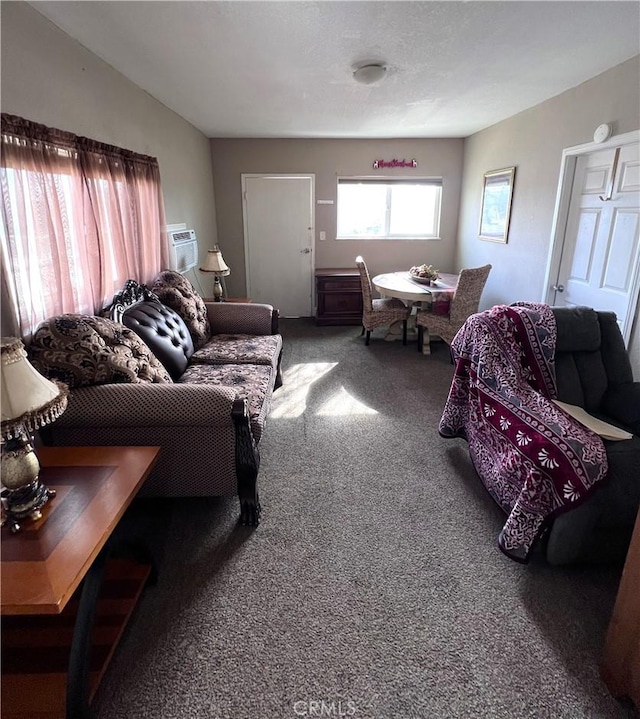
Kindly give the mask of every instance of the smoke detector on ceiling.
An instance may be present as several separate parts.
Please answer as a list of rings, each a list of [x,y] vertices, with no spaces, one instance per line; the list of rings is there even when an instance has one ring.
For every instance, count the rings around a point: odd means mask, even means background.
[[[354,80],[361,84],[372,84],[380,81],[384,77],[387,70],[386,65],[379,63],[371,63],[357,68],[353,73]]]

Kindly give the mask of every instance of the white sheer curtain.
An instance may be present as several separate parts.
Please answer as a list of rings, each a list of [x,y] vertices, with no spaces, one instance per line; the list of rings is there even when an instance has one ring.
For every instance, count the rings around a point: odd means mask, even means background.
[[[2,113],[2,158],[0,164],[0,188],[2,192],[2,224],[0,228],[2,255],[3,335],[8,327],[14,327],[13,332],[27,339],[42,320],[56,314],[73,312],[93,314],[99,312],[129,277],[147,283],[168,263],[164,208],[157,160]],[[10,300],[9,313],[5,305],[7,296]]]

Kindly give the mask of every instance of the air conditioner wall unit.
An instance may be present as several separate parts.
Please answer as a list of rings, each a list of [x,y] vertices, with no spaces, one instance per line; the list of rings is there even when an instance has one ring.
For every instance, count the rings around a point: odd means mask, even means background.
[[[170,249],[170,269],[178,272],[182,274],[195,267],[198,263],[198,245],[196,235],[194,230],[170,230],[168,233]]]

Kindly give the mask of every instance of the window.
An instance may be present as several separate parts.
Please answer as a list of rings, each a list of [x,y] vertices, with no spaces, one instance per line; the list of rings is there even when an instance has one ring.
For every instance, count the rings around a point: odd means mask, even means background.
[[[7,283],[9,296],[21,315],[20,332],[23,337],[30,335],[40,321],[51,315],[64,311],[93,314],[94,308],[85,289],[88,281],[82,249],[85,245],[79,231],[83,226],[83,204],[75,190],[73,177],[63,163],[59,162],[51,168],[45,181],[41,173],[22,167],[3,167],[0,176],[3,198],[3,221],[0,227],[0,240],[2,245],[3,265],[10,273],[2,279]],[[64,295],[60,301],[56,267],[57,263],[64,263],[73,281],[64,285]],[[42,222],[43,210],[43,198],[48,194],[60,213],[46,211],[46,220]],[[53,237],[60,237],[59,247]],[[46,192],[55,187],[55,194]]]
[[[64,313],[98,313],[129,277],[148,283],[168,262],[163,201],[157,160],[3,113],[2,118],[0,173],[1,202],[0,243],[2,262],[0,270],[2,296],[11,300],[2,309],[3,323],[11,324],[13,332],[27,339],[42,319]]]
[[[439,237],[442,179],[350,178],[338,178],[338,212],[337,231],[338,239],[435,239]]]

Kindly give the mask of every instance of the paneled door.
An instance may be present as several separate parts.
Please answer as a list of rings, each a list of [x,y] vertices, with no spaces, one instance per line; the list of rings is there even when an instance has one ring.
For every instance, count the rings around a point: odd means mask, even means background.
[[[561,259],[555,286],[554,304],[568,306],[584,305],[615,312],[624,337],[628,342],[640,285],[640,155],[638,142],[591,152],[577,157]]]
[[[242,174],[244,235],[247,285],[247,291],[253,302],[264,302],[272,305],[279,310],[282,317],[309,317],[313,315],[313,293],[314,189],[314,175]]]

